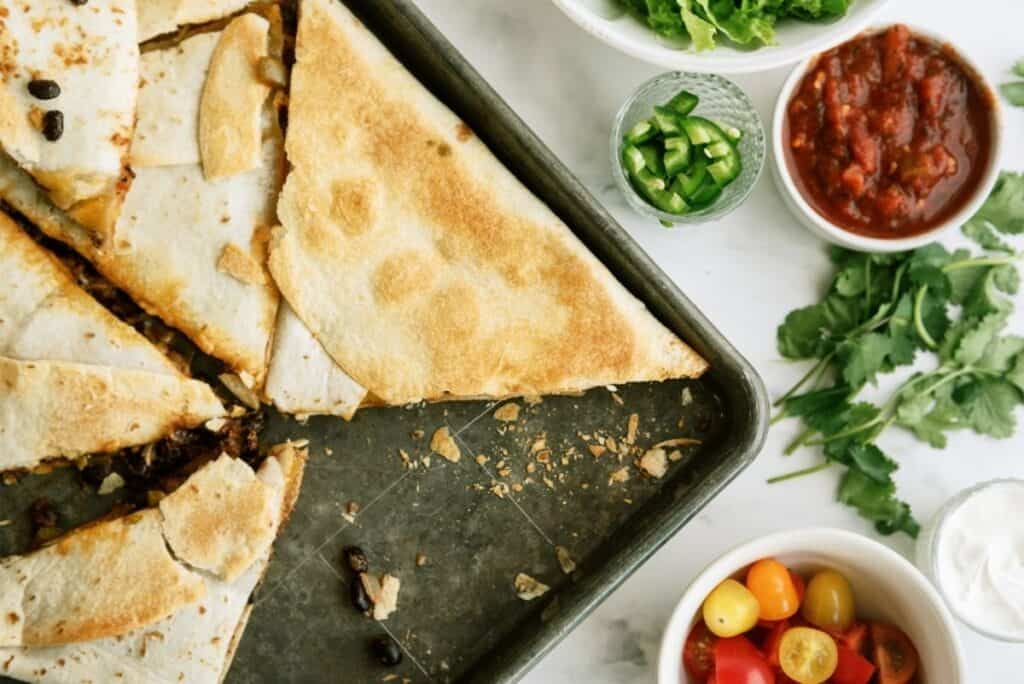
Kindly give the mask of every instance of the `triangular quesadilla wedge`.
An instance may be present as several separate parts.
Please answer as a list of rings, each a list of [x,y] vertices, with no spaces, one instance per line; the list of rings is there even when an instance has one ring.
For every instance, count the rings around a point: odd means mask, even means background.
[[[205,383],[187,378],[147,339],[111,314],[75,283],[66,268],[11,220],[0,213],[0,471],[33,468],[48,459],[73,459],[97,452],[109,452],[158,440],[176,429],[193,427],[225,413],[221,402]]]
[[[114,316],[76,283],[72,274],[55,256],[42,247],[8,216],[0,212],[0,356],[29,361],[62,361],[180,376],[179,370],[163,353],[133,328]]]
[[[198,124],[181,117],[200,111],[206,81],[221,42],[235,24],[268,30],[269,22],[255,15],[244,15],[233,20],[226,31],[197,35],[155,57],[149,52],[143,64],[144,95],[140,100],[138,129],[144,137],[144,158],[136,160],[134,181],[116,228],[116,238],[99,244],[71,218],[49,206],[44,196],[18,170],[0,160],[0,195],[48,236],[65,242],[89,260],[104,277],[130,295],[144,309],[187,336],[204,352],[223,361],[254,390],[263,384],[279,296],[265,269],[265,244],[275,219],[274,204],[284,174],[282,136],[270,103],[259,103],[262,125],[258,159],[245,159],[260,166],[213,182],[205,177],[199,153]],[[248,111],[226,111],[227,120],[252,121],[252,99]],[[256,79],[255,66],[236,75],[236,81],[251,84]],[[165,107],[163,103],[191,99],[188,106]],[[220,50],[230,62],[232,50]],[[165,69],[177,78],[162,78]]]
[[[305,0],[300,5],[295,66],[292,73],[286,151],[292,167],[277,208],[283,228],[276,230],[268,263],[285,299],[340,366],[373,394],[392,404],[429,400],[571,392],[607,384],[697,376],[707,363],[666,329],[609,272],[544,204],[534,197],[446,107],[434,98],[339,1]]]
[[[250,4],[251,0],[136,0],[138,12],[138,40],[142,42],[157,36],[174,32],[183,26],[211,22],[229,16]]]
[[[279,309],[272,356],[264,393],[281,412],[301,416],[325,414],[341,416],[347,420],[351,419],[366,397],[366,390],[345,373],[334,361],[285,302]]]
[[[293,443],[274,446],[258,470],[225,455],[202,466],[155,507],[72,532],[41,551],[0,561],[0,608],[17,619],[0,621],[0,663],[0,673],[26,681],[68,684],[86,682],[188,682],[192,684],[215,684],[223,680],[250,611],[249,598],[267,566],[273,541],[287,519],[297,497],[307,454]]]
[[[0,88],[0,146],[47,191],[48,198],[86,227],[103,237],[112,233],[131,176],[126,167],[134,123],[139,75],[139,52],[136,40],[136,12],[134,0],[91,0],[87,5],[66,0],[0,0],[0,68],[4,75]]]

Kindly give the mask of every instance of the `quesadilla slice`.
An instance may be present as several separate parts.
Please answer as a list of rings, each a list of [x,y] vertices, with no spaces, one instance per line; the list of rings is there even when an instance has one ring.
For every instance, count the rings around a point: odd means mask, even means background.
[[[192,684],[214,684],[223,680],[251,609],[249,598],[268,564],[272,543],[290,514],[298,494],[306,456],[304,449],[289,443],[273,447],[257,470],[226,454],[201,466],[155,507],[97,523],[66,535],[41,551],[0,561],[0,608],[17,619],[0,621],[0,673],[22,680],[66,684],[86,682],[188,682]]]
[[[76,284],[66,268],[5,215],[0,214],[0,471],[32,468],[49,459],[73,459],[97,452],[110,452],[155,441],[175,430],[195,426],[225,413],[221,402],[205,383],[185,377],[163,353],[134,329],[111,314]]]
[[[349,421],[366,397],[367,391],[340,368],[286,303],[282,303],[279,310],[272,357],[264,393],[280,411],[299,416],[324,414],[341,416]]]
[[[209,22],[229,16],[250,4],[250,0],[136,0],[138,12],[138,41],[142,42],[157,36],[174,32],[183,26]]]
[[[281,224],[271,245],[269,267],[286,300],[338,364],[361,385],[390,404],[442,399],[573,392],[604,384],[698,376],[708,365],[647,312],[544,204],[534,197],[446,107],[434,98],[339,1],[305,0],[300,5],[295,66],[292,73],[286,152],[292,167],[277,207]]]
[[[67,0],[0,0],[0,56],[4,77],[0,87],[0,147],[46,191],[47,198],[101,238],[111,235],[131,176],[126,167],[134,123],[139,74],[139,52],[136,40],[136,12],[133,0],[91,0],[88,5]]]
[[[224,31],[193,36],[179,45],[147,54],[143,62],[143,85],[138,114],[139,148],[134,159],[135,179],[116,227],[116,239],[97,244],[75,220],[51,206],[41,192],[11,165],[0,162],[0,192],[9,203],[49,236],[66,243],[90,261],[103,276],[130,295],[140,306],[190,338],[204,352],[226,363],[252,389],[259,389],[265,375],[279,296],[265,269],[265,245],[275,218],[274,204],[283,178],[283,139],[272,104],[248,99],[244,107],[227,108],[215,130],[233,122],[260,119],[255,160],[246,152],[238,173],[211,181],[204,174],[199,144],[202,101],[209,76],[220,53],[229,64],[240,65],[239,50],[252,61],[254,55],[242,40],[221,45],[236,25],[246,28],[246,35],[269,30],[269,21],[255,15],[237,16]],[[248,91],[257,79],[255,63],[233,75]],[[251,125],[241,139],[253,144]]]

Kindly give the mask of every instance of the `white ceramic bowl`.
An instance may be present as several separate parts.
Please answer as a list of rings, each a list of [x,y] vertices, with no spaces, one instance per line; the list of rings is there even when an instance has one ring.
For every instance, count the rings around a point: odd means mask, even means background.
[[[805,528],[777,533],[750,541],[725,554],[705,569],[688,587],[673,613],[662,639],[658,667],[658,684],[701,684],[688,677],[681,662],[685,639],[701,614],[704,599],[718,583],[731,576],[739,577],[748,566],[760,559],[772,557],[805,576],[821,569],[830,568],[840,571],[852,584],[859,618],[888,621],[904,630],[918,649],[921,665],[918,681],[924,684],[966,684],[964,658],[952,617],[940,596],[925,576],[911,563],[887,547],[866,537],[843,530],[827,528]]]
[[[777,101],[772,121],[771,142],[773,160],[770,165],[776,185],[786,205],[797,219],[815,234],[835,244],[859,251],[874,252],[896,252],[914,249],[934,241],[944,232],[962,225],[977,211],[990,193],[998,178],[1002,167],[1002,145],[1004,137],[1002,105],[993,86],[984,76],[977,64],[959,50],[954,48],[962,64],[981,87],[992,93],[991,128],[991,148],[986,169],[974,194],[957,213],[944,222],[921,234],[897,239],[868,237],[855,234],[838,226],[825,218],[811,207],[793,180],[789,166],[788,142],[785,136],[787,107],[804,77],[817,62],[818,54],[806,60],[796,66],[783,85]],[[939,44],[953,45],[952,41],[929,30],[908,24],[912,34],[925,37]],[[887,25],[871,28],[871,33],[887,29]]]
[[[843,18],[829,23],[804,22],[792,20],[782,21],[776,28],[776,45],[766,46],[753,50],[745,49],[721,41],[714,50],[695,52],[687,44],[664,39],[634,17],[624,12],[617,0],[552,0],[575,23],[602,41],[641,60],[675,70],[709,73],[741,73],[767,70],[793,63],[835,45],[856,34],[871,24],[889,0],[856,0]]]

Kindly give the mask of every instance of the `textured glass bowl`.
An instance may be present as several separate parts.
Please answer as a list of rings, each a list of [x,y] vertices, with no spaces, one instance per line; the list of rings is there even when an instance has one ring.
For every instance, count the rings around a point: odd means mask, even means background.
[[[737,207],[746,199],[760,176],[765,162],[766,148],[766,135],[761,119],[749,97],[733,82],[717,75],[680,72],[668,72],[646,82],[627,100],[618,113],[611,133],[611,152],[613,176],[617,185],[633,209],[642,214],[669,224],[699,224],[723,217]],[[738,128],[743,134],[738,146],[743,166],[741,174],[723,190],[722,195],[709,207],[683,215],[672,214],[657,209],[640,196],[631,184],[623,167],[621,152],[624,134],[638,122],[653,115],[655,106],[664,104],[680,91],[685,89],[698,96],[700,101],[693,113]]]

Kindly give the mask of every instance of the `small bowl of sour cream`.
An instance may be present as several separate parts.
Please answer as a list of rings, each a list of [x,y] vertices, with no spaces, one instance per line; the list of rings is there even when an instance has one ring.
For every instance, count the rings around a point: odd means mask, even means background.
[[[1002,479],[983,483],[963,491],[945,504],[921,536],[917,550],[917,564],[930,577],[951,610],[962,622],[983,635],[1001,641],[1024,642],[1024,480]]]

